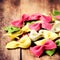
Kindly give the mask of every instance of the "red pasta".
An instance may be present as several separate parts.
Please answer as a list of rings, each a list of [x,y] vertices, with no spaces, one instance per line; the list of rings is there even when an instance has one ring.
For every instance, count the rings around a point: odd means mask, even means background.
[[[43,46],[33,46],[35,47],[30,47],[30,51],[34,56],[38,57],[42,55],[43,51],[44,51]]]
[[[23,14],[22,16],[22,20],[25,22],[26,21],[28,21],[30,16],[26,14]]]
[[[35,23],[30,25],[29,24],[29,28],[32,30],[36,30],[36,31],[40,30],[41,27],[41,23]]]
[[[22,16],[22,20],[25,21],[37,20],[40,20],[41,14],[34,14],[30,16],[26,14],[23,14]]]
[[[23,21],[21,20],[15,20],[10,23],[13,25],[13,26],[21,28],[23,25]]]
[[[29,19],[30,20],[40,20],[41,14],[34,14],[30,16]]]
[[[54,17],[57,19],[60,20],[60,15],[58,15]]]
[[[56,44],[51,40],[47,40],[45,44],[41,46],[35,46],[30,48],[31,53],[35,56],[37,57],[41,56],[44,51],[45,50],[49,50],[57,48]]]
[[[52,18],[51,16],[47,16],[43,15],[40,17],[40,20],[42,20],[42,22],[46,22],[44,23],[49,22],[47,23],[51,22]]]
[[[45,50],[54,49],[57,47],[55,43],[51,40],[46,40],[48,41],[44,44]]]
[[[52,24],[45,22],[43,23],[42,24],[42,28],[49,30],[51,30],[52,26]]]

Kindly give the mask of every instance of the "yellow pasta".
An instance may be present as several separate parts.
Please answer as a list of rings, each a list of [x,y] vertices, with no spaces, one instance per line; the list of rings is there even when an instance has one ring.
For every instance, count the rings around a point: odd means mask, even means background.
[[[16,38],[19,39],[19,37],[18,36],[23,34],[23,31],[21,30],[12,34],[8,34],[8,36],[12,39]]]
[[[44,33],[43,34],[45,39],[49,39],[53,40],[57,38],[59,36],[55,33],[50,31],[44,30]]]
[[[23,32],[29,32],[30,30],[29,26],[27,25],[29,24],[25,25],[22,29]]]
[[[19,41],[19,47],[24,48],[29,48],[31,44],[31,42],[30,38],[26,35],[22,37]]]
[[[13,48],[17,48],[19,44],[20,43],[16,41],[12,41],[8,43],[7,42],[6,48],[12,49]]]
[[[47,40],[45,39],[44,39],[34,42],[36,45],[44,45]]]

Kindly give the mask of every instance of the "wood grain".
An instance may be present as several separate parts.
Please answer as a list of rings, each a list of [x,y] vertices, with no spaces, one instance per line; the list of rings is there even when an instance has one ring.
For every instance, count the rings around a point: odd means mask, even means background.
[[[59,0],[58,1],[56,0],[21,0],[21,14],[22,14],[26,13],[31,15],[32,14],[37,13],[48,14],[52,15],[51,14],[54,9],[56,10],[60,10],[59,6],[60,6],[59,2],[60,2]],[[51,57],[50,57],[46,55],[39,58],[37,58],[32,55],[31,54],[29,50],[22,50],[22,60],[60,60],[60,58],[58,54],[56,54]]]
[[[10,21],[14,20],[14,19],[20,19],[20,7],[19,6],[20,6],[20,0],[18,1],[17,0],[14,0],[12,1],[12,0],[3,0],[3,1],[1,1],[1,3],[0,3],[1,5],[0,6],[1,15],[0,15],[1,17],[0,17],[0,45],[1,47],[0,47],[0,60],[20,60],[20,49],[8,50],[5,47],[7,42],[9,42],[10,40],[8,36],[4,36],[5,33],[5,31],[3,30],[4,27],[8,26]],[[19,7],[19,8],[18,8]]]
[[[39,58],[37,58],[32,55],[31,54],[28,48],[27,50],[22,49],[22,54],[21,58],[23,59],[20,59],[20,49],[8,50],[5,48],[6,43],[10,41],[10,40],[8,36],[4,36],[5,32],[3,29],[4,27],[8,26],[10,21],[17,19],[21,19],[19,18],[23,15],[21,14],[29,14],[30,15],[35,13],[50,14],[50,16],[52,12],[55,8],[55,10],[59,10],[60,12],[60,0],[0,0],[0,60],[60,60],[60,55],[56,54],[58,53],[55,54],[51,57],[50,57],[46,55],[43,56]]]

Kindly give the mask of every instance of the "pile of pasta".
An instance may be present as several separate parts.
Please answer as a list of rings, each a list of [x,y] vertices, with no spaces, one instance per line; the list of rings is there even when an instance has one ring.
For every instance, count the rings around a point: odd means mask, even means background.
[[[11,40],[11,41],[7,43],[6,47],[7,49],[22,48],[29,48],[31,53],[32,54],[37,57],[39,57],[44,53],[45,53],[50,56],[52,56],[55,52],[57,48],[60,48],[60,12],[55,10],[55,12],[54,10],[52,16],[48,15],[38,14],[34,14],[30,16],[26,14],[23,14],[21,18],[22,19],[16,20],[14,20],[10,22],[10,26],[7,26],[5,29],[5,31],[8,32],[4,35],[8,35]]]

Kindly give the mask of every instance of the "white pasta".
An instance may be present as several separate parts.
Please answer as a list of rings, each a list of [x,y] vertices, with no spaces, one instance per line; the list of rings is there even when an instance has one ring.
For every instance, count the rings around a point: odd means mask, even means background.
[[[33,41],[35,41],[42,37],[41,34],[38,33],[34,30],[33,29],[29,35],[30,39]]]
[[[44,39],[34,42],[35,44],[41,46],[39,45],[44,45],[47,40],[45,39]]]
[[[49,39],[53,40],[57,38],[59,36],[57,34],[51,31],[46,31],[48,30],[44,31],[44,37],[45,39]]]
[[[60,32],[60,22],[58,22],[54,24],[51,30],[51,31],[56,32]]]

